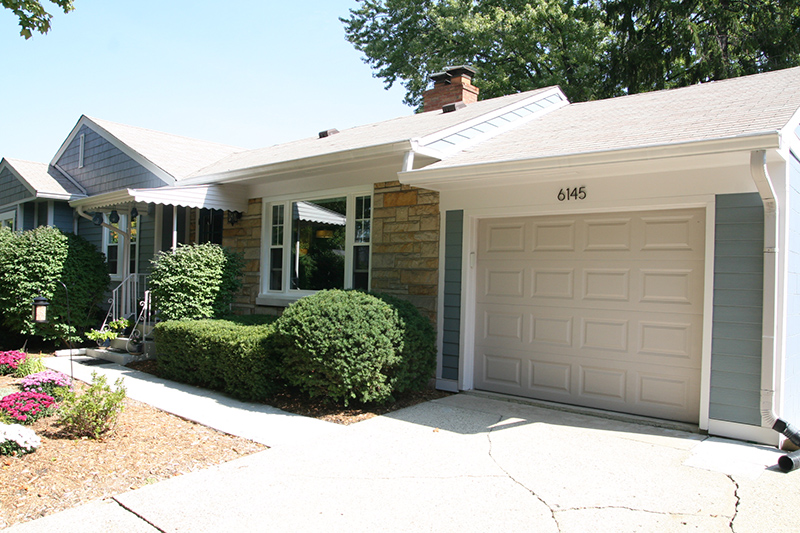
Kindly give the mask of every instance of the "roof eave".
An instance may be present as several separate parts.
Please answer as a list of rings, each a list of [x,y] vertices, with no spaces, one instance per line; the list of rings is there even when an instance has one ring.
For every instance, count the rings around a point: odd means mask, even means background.
[[[609,164],[638,162],[673,158],[781,148],[781,135],[777,130],[737,136],[678,143],[668,143],[628,148],[571,153],[554,156],[467,164],[441,168],[425,168],[398,173],[399,180],[404,184],[435,189],[437,185],[454,184],[491,178],[495,179],[499,175],[510,175],[524,173],[559,172],[565,169]]]
[[[402,156],[413,149],[413,142],[410,139],[383,144],[344,150],[308,157],[288,160],[245,168],[206,174],[200,174],[181,180],[180,185],[192,185],[218,183],[231,183],[263,178],[271,175],[301,173],[317,170],[322,170],[341,165],[364,163],[387,157],[398,155]]]

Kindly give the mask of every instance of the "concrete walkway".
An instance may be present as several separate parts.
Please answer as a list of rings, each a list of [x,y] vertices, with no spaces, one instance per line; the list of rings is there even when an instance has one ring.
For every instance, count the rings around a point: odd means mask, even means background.
[[[247,404],[243,407],[204,391],[165,382],[125,369],[103,365],[92,368],[113,377],[123,372],[130,395],[162,408],[171,396],[179,406],[166,409],[175,412],[208,401],[243,426],[231,432],[242,436],[255,435],[271,449],[212,468],[189,474],[7,529],[11,532],[205,531],[436,531],[629,532],[676,531],[733,532],[795,531],[800,520],[800,472],[784,474],[775,469],[779,450],[679,431],[555,410],[468,394],[457,394],[343,428]]]

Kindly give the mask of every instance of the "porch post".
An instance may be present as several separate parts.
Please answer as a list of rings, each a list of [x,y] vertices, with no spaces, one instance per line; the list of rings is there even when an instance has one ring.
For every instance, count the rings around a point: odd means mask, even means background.
[[[177,206],[173,204],[172,209],[172,251],[176,251],[178,240],[178,227]]]

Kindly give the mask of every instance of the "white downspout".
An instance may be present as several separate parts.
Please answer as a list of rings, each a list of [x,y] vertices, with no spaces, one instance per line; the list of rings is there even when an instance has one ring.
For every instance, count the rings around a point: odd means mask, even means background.
[[[779,230],[778,219],[778,203],[766,163],[766,150],[751,151],[750,164],[750,172],[764,204],[764,261],[763,284],[762,335],[761,386],[760,394],[762,426],[772,428],[778,417],[775,411],[775,397],[777,380],[775,375],[776,363],[776,348],[778,284],[778,234]]]

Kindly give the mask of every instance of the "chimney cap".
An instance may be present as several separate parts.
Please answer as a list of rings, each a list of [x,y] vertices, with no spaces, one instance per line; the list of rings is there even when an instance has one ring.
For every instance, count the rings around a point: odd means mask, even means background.
[[[435,82],[447,82],[451,79],[449,78],[466,75],[470,79],[472,79],[476,73],[476,69],[472,67],[464,65],[457,66],[448,66],[441,72],[435,73],[430,76],[430,79]]]

